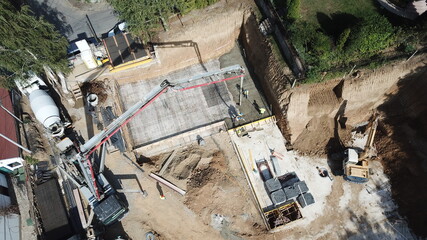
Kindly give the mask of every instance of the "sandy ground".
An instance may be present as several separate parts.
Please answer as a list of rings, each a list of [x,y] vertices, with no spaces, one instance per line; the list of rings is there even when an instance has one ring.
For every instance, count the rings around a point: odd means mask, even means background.
[[[270,153],[269,148],[281,154],[283,158],[279,160],[280,170],[282,174],[289,172],[295,172],[301,181],[305,181],[316,202],[300,210],[303,218],[282,227],[273,233],[263,235],[264,237],[282,239],[288,238],[295,239],[358,239],[362,238],[373,239],[411,239],[413,236],[405,221],[397,212],[397,207],[392,198],[389,180],[383,172],[383,168],[379,162],[372,162],[371,166],[374,172],[369,183],[360,185],[344,181],[342,176],[333,176],[332,179],[319,177],[316,166],[328,169],[331,172],[327,165],[327,159],[315,157],[304,157],[294,151],[286,151],[285,141],[276,125],[268,120],[253,125],[263,131],[253,131],[249,128],[251,138],[245,137],[240,138],[230,131],[232,140],[236,145],[245,163],[250,178],[263,208],[271,204],[265,192],[263,183],[258,174],[251,170],[250,158],[247,153],[251,151],[254,160],[265,158],[269,159]]]
[[[425,56],[420,55],[407,62],[404,61],[398,62],[374,71],[370,70],[360,70],[358,77],[351,76],[343,80],[339,79],[317,84],[302,85],[283,94],[281,98],[289,98],[286,114],[291,134],[291,141],[296,149],[314,154],[319,153],[326,153],[325,147],[329,139],[334,136],[335,123],[334,118],[340,110],[346,118],[346,125],[350,127],[367,120],[372,114],[373,110],[385,101],[387,94],[390,94],[394,85],[401,79],[419,67],[425,65]],[[319,136],[320,129],[325,133]],[[313,149],[313,145],[318,146]]]
[[[122,220],[121,225],[130,238],[136,239],[149,230],[154,231],[160,235],[162,239],[241,239],[240,236],[246,236],[257,235],[263,229],[262,223],[251,197],[249,190],[245,184],[244,177],[232,148],[227,133],[223,132],[205,139],[206,145],[202,147],[196,145],[181,149],[166,172],[164,177],[187,190],[187,194],[182,196],[164,186],[160,187],[167,199],[161,200],[156,182],[148,177],[149,171],[157,171],[161,165],[160,157],[152,158],[152,162],[143,164],[142,170],[120,155],[115,154],[108,157],[107,166],[118,179],[122,174],[136,176],[122,181],[123,190],[139,190],[139,185],[149,194],[145,198],[139,193],[125,193],[130,211],[127,217]],[[112,239],[114,232],[107,232],[107,239]],[[114,227],[120,230],[120,225]]]

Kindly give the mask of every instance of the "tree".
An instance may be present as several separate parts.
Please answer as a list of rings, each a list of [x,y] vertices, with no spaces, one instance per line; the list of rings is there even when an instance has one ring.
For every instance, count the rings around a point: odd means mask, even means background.
[[[39,74],[44,72],[43,67],[45,65],[50,66],[53,70],[67,72],[69,71],[67,57],[67,49],[68,43],[65,37],[61,36],[58,31],[55,30],[53,25],[41,18],[35,17],[27,5],[22,6],[20,10],[17,9],[6,0],[0,0],[0,84],[9,88],[13,86],[16,79],[24,79],[29,71]]]
[[[372,14],[363,18],[361,22],[357,24],[351,32],[348,42],[348,51],[357,56],[362,57],[368,57],[372,56],[376,54],[380,51],[390,46],[394,42],[395,38],[395,28],[391,24],[384,16],[377,14]]]
[[[168,18],[176,13],[185,14],[194,9],[203,8],[218,1],[219,0],[130,0],[126,1],[120,0],[108,0],[108,1],[118,13],[121,20],[126,21],[130,32],[136,35],[143,35],[145,39],[151,38],[152,33],[162,25],[166,28]]]

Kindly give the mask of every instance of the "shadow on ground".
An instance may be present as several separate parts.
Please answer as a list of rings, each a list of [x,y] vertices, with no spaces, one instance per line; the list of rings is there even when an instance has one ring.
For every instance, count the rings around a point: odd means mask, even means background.
[[[399,213],[403,216],[407,218],[409,225],[416,234],[425,237],[427,236],[427,208],[425,204],[427,201],[427,192],[424,190],[427,184],[427,99],[425,96],[425,89],[427,89],[427,67],[420,67],[397,82],[398,88],[397,92],[388,96],[387,100],[378,108],[381,112],[384,118],[380,121],[378,137],[375,143],[385,172],[390,179],[393,198],[399,206]]]
[[[55,26],[55,27],[60,33],[64,35],[68,35],[72,33],[73,31],[72,27],[66,22],[66,16],[62,13],[58,11],[54,8],[51,8],[47,3],[47,1],[43,1],[42,3],[36,0],[28,0],[27,2],[36,16],[42,17]]]

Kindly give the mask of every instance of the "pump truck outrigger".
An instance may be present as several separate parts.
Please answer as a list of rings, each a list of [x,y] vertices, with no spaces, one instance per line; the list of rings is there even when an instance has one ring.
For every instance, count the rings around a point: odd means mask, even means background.
[[[62,151],[61,158],[62,162],[59,168],[64,175],[68,178],[76,185],[91,207],[92,211],[90,214],[88,225],[90,224],[91,218],[95,215],[102,225],[110,225],[122,219],[128,211],[125,205],[121,202],[113,188],[103,174],[106,151],[106,141],[117,132],[126,124],[138,113],[144,109],[170,87],[174,87],[182,84],[201,79],[208,78],[221,74],[226,74],[234,73],[236,76],[225,79],[210,82],[177,90],[184,90],[216,83],[232,79],[244,77],[244,68],[238,65],[234,65],[216,71],[203,73],[199,75],[189,78],[180,80],[172,84],[169,81],[165,80],[149,92],[144,99],[140,100],[110,124],[102,131],[94,136],[78,148],[74,146],[74,144],[69,138],[65,138],[56,146]],[[92,155],[100,146],[100,164],[96,171],[93,165]]]

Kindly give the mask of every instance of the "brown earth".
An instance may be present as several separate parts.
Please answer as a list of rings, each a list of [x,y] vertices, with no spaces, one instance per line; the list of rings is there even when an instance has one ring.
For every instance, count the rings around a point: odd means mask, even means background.
[[[425,96],[425,90],[427,87],[427,69],[425,66],[416,69],[398,82],[396,91],[389,95],[385,103],[378,107],[384,117],[376,142],[377,150],[386,173],[390,178],[392,186],[392,193],[393,197],[399,206],[399,212],[408,219],[411,228],[418,234],[423,236],[427,236],[427,207],[424,205],[427,200],[427,192],[423,190],[427,184],[427,163],[426,159],[427,153],[427,100]]]
[[[427,184],[427,163],[425,159],[427,155],[427,101],[424,93],[427,86],[426,54],[417,57],[407,62],[398,62],[374,71],[360,70],[365,72],[361,77],[329,81],[324,83],[300,86],[285,93],[283,97],[289,99],[288,110],[286,114],[289,125],[293,147],[303,154],[320,155],[339,152],[349,137],[348,133],[355,124],[365,121],[377,110],[381,116],[378,133],[374,142],[378,151],[378,157],[390,179],[393,199],[397,202],[400,214],[408,219],[409,225],[417,235],[427,236],[427,208],[424,204],[427,200],[427,192],[422,190]],[[340,125],[336,120],[338,116],[345,117],[345,123]]]
[[[309,84],[300,86],[286,92],[282,95],[282,99],[288,99],[286,117],[290,131],[293,147],[303,153],[315,153],[324,154],[326,145],[324,143],[329,141],[329,139],[338,137],[343,138],[353,126],[364,121],[367,121],[377,107],[385,101],[387,94],[394,90],[394,85],[402,78],[418,67],[424,65],[423,59],[425,59],[425,55],[421,55],[407,62],[398,62],[377,70],[359,70],[365,73],[360,77],[349,77],[343,80],[339,79],[317,84]],[[339,126],[334,122],[338,115],[345,117],[345,122]],[[338,131],[345,130],[341,133],[336,133],[335,129]]]
[[[233,149],[229,143],[230,139],[227,133],[223,132],[205,139],[207,145],[201,146],[195,144],[179,149],[168,168],[162,176],[179,187],[187,191],[186,196],[181,196],[163,185],[157,186],[156,182],[146,176],[148,172],[159,172],[170,153],[166,153],[146,160],[142,164],[143,173],[117,154],[107,157],[107,166],[118,176],[124,175],[128,176],[135,172],[139,183],[134,180],[121,180],[124,189],[137,189],[140,185],[148,193],[148,197],[142,197],[138,194],[132,193],[126,194],[126,198],[132,208],[127,217],[122,220],[121,224],[109,229],[107,233],[108,236],[116,236],[115,231],[120,231],[120,226],[128,235],[129,239],[137,239],[148,230],[157,232],[164,239],[200,239],[204,237],[208,239],[227,239],[256,238],[266,230],[256,208],[245,178]],[[167,199],[159,200],[159,187]],[[182,167],[187,164],[192,165],[186,169]]]
[[[225,154],[231,156],[231,152],[225,153],[226,149],[221,150],[213,146],[208,139],[208,146],[199,146],[195,144],[189,146],[183,149],[179,149],[163,176],[165,178],[187,191],[183,203],[199,217],[204,225],[211,226],[219,231],[222,237],[226,239],[238,236],[256,236],[263,232],[265,228],[252,200],[249,190],[245,185],[245,179],[239,165],[235,155],[230,159],[226,158]],[[170,154],[166,153],[152,158],[151,171],[159,171]],[[226,140],[226,134],[221,136],[217,135],[214,139]],[[225,218],[220,224],[215,222],[216,218]]]
[[[249,11],[254,5],[253,1],[246,0],[242,1],[221,1],[204,9],[192,11],[181,19],[183,24],[176,18],[170,24],[170,30],[166,32],[162,32],[156,37],[155,42],[164,43],[175,43],[177,47],[158,47],[156,51],[158,62],[144,65],[140,67],[111,74],[104,74],[104,76],[109,76],[116,80],[120,84],[143,80],[165,75],[171,72],[196,64],[218,58],[231,50],[234,46],[240,32],[240,28],[243,22],[247,17]],[[184,46],[180,46],[181,43],[184,44],[194,43],[193,47]]]

